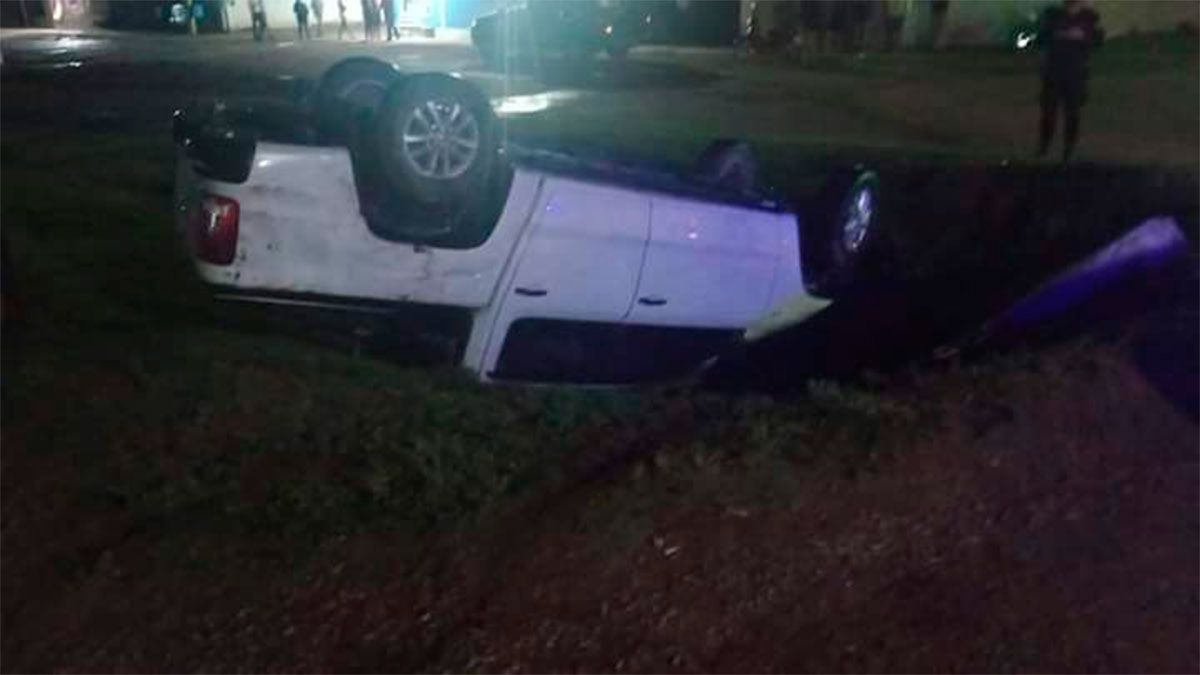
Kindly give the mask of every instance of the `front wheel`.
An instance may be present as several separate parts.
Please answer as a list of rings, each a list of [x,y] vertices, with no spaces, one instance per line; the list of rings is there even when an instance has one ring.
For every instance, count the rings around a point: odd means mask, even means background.
[[[808,285],[816,294],[828,297],[835,297],[864,282],[872,262],[879,255],[883,237],[880,226],[880,182],[876,172],[860,169],[840,172],[829,179],[809,217],[810,222],[801,245],[806,254],[805,274]]]
[[[409,78],[393,87],[385,98],[377,120],[376,137],[381,163],[393,187],[412,199],[428,204],[451,204],[457,201],[477,197],[492,170],[497,150],[496,124],[490,104],[483,94],[466,82],[445,75],[429,75]]]

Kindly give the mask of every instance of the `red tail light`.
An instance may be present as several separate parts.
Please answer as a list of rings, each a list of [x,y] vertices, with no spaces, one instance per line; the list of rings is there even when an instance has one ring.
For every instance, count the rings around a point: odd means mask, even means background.
[[[188,229],[194,253],[200,259],[211,264],[228,265],[233,262],[236,252],[239,222],[239,205],[237,201],[216,195],[204,194],[190,211]]]

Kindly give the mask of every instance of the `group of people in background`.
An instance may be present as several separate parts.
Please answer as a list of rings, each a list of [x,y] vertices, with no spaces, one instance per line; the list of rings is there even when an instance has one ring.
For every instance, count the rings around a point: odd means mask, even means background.
[[[752,8],[746,35],[751,46],[799,47],[805,51],[824,52],[830,49],[847,52],[860,51],[865,45],[867,27],[881,10],[886,50],[898,48],[905,23],[918,5],[928,12],[928,48],[941,49],[945,44],[945,26],[950,0],[798,0],[794,2],[771,3],[775,26],[770,35],[762,35],[758,12],[763,2]],[[1041,17],[1038,43],[1043,52],[1037,155],[1041,157],[1048,153],[1058,125],[1059,112],[1064,113],[1062,160],[1070,159],[1078,140],[1081,112],[1086,96],[1089,52],[1104,39],[1098,15],[1081,0],[1063,0],[1061,5],[1048,8]],[[378,40],[382,29],[389,41],[399,37],[395,0],[361,0],[365,40]],[[323,34],[323,0],[293,0],[298,40],[310,40],[309,15],[313,17],[318,38]],[[260,41],[268,34],[264,0],[248,0],[254,38]],[[337,0],[339,19],[338,40],[344,39],[350,32],[346,17],[348,0]]]
[[[386,34],[386,39],[390,41],[399,38],[400,34],[396,24],[397,18],[395,0],[361,0],[364,19],[363,21],[366,41],[378,40],[382,29]]]
[[[823,53],[829,51],[854,52],[865,48],[868,26],[881,14],[885,48],[890,51],[898,48],[905,23],[917,11],[927,12],[930,26],[929,48],[939,49],[944,46],[946,18],[950,4],[949,0],[797,0],[793,2],[767,2],[756,3],[751,13],[747,34],[751,46],[782,47],[808,52]],[[757,12],[769,8],[774,14],[774,28],[765,36],[755,25],[762,25]]]
[[[380,39],[381,28],[385,32],[388,41],[400,38],[400,32],[397,26],[396,0],[360,0],[362,12],[365,40],[371,41]],[[314,24],[317,38],[323,37],[324,0],[294,0],[292,8],[296,23],[297,37],[300,41],[312,39],[312,31],[310,27],[310,15]],[[256,41],[263,41],[268,36],[267,19],[264,0],[248,0],[248,6],[251,16],[252,35]],[[352,0],[337,0],[339,23],[337,36],[339,40],[353,37],[347,18],[347,2]]]

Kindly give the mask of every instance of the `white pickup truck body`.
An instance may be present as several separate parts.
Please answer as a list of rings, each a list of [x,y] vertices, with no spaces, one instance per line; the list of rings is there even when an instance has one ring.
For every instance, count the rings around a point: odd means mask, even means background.
[[[540,380],[540,368],[504,367],[506,348],[514,350],[515,327],[528,319],[551,331],[527,330],[520,334],[558,341],[575,326],[590,334],[607,331],[614,335],[630,328],[645,340],[621,343],[652,360],[673,356],[675,339],[708,338],[692,359],[774,315],[815,312],[827,303],[805,291],[796,215],[771,204],[709,198],[701,190],[652,187],[582,172],[553,170],[513,161],[509,192],[493,228],[478,247],[447,248],[382,238],[369,227],[360,211],[351,154],[345,147],[258,142],[246,181],[234,184],[200,176],[194,160],[181,150],[177,168],[178,227],[193,244],[197,271],[222,299],[298,306],[335,307],[369,300],[377,310],[402,312],[407,305],[457,307],[470,314],[470,329],[459,351],[462,366],[483,379]],[[235,201],[233,233],[237,247],[227,265],[207,261],[194,244],[217,227],[214,198],[226,205]],[[524,348],[548,357],[554,349],[536,341]],[[580,378],[585,381],[612,381],[626,378],[612,373]],[[585,341],[571,348],[585,351],[609,348]],[[574,353],[574,360],[585,363],[603,355]],[[572,381],[569,372],[549,378]]]

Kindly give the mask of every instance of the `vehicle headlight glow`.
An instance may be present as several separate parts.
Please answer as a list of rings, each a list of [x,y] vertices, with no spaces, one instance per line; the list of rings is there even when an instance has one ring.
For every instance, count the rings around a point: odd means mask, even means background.
[[[545,110],[577,100],[580,96],[578,92],[567,90],[559,90],[527,95],[514,95],[493,100],[492,103],[496,113],[501,116],[537,113]]]

